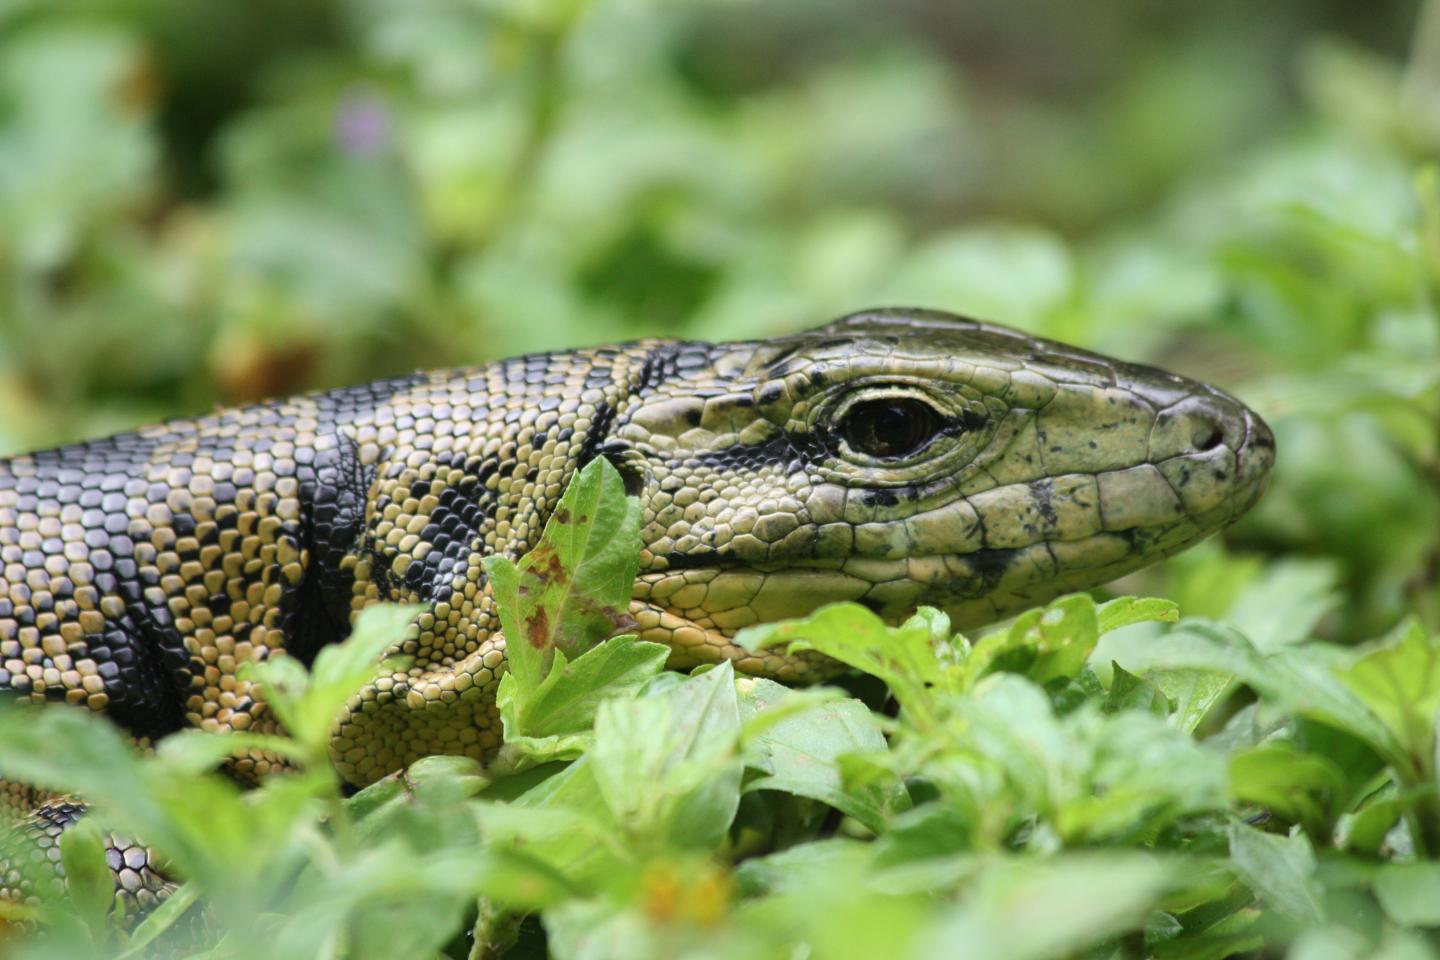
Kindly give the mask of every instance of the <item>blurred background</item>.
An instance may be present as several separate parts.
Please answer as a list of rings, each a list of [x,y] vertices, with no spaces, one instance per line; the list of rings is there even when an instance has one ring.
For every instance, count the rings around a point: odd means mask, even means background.
[[[917,304],[970,313],[1218,382],[1254,404],[1277,428],[1281,462],[1271,494],[1227,539],[1122,587],[1173,594],[1188,613],[1285,619],[1285,597],[1326,593],[1334,602],[1318,633],[1347,641],[1374,635],[1411,610],[1440,627],[1440,171],[1440,8],[1399,0],[1153,0],[968,2],[903,0],[0,0],[0,453],[47,446],[177,414],[410,370],[653,334],[719,339],[771,335],[873,304]]]

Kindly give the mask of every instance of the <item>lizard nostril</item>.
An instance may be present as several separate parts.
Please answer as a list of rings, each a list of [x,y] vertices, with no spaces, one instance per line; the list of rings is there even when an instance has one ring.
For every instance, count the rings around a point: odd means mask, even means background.
[[[1192,436],[1192,442],[1195,448],[1203,453],[1214,449],[1222,444],[1224,440],[1224,433],[1219,424],[1212,422],[1203,422],[1197,425]]]

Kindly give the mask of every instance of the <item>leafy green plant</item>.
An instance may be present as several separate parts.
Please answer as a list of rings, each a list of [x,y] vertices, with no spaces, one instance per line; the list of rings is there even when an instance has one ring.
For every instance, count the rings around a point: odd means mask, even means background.
[[[664,650],[621,634],[638,537],[635,506],[603,458],[576,475],[537,547],[518,562],[490,561],[507,631],[535,642],[514,645],[504,691],[505,749],[488,769],[461,758],[431,757],[346,799],[324,759],[329,725],[350,691],[364,683],[413,610],[378,606],[308,669],[281,656],[255,670],[285,725],[285,737],[176,736],[138,757],[112,728],[82,711],[10,709],[0,715],[0,772],[85,798],[91,812],[61,842],[65,880],[41,885],[28,916],[39,932],[7,944],[16,956],[372,957],[413,956],[701,957],[911,955],[1213,957],[1312,953],[1323,935],[1336,956],[1431,956],[1422,931],[1440,924],[1434,722],[1440,698],[1440,640],[1413,623],[1365,649],[1296,640],[1258,646],[1233,626],[1178,619],[1170,601],[1068,596],[973,641],[951,631],[944,614],[928,609],[893,627],[853,603],[826,606],[807,618],[744,630],[740,643],[819,652],[884,682],[898,709],[891,717],[836,687],[796,691],[719,666],[684,676],[662,671]],[[104,833],[144,837],[184,885],[140,924],[111,915]],[[213,771],[235,747],[271,749],[297,768],[246,791]],[[1096,671],[1106,648],[1124,658]]]

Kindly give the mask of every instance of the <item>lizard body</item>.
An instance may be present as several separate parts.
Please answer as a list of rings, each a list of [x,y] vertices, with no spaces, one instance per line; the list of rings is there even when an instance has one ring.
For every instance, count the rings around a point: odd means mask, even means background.
[[[946,609],[959,629],[985,623],[1066,592],[1093,587],[1187,547],[1231,522],[1257,500],[1273,459],[1273,438],[1259,417],[1220,390],[1151,368],[1130,365],[1001,327],[920,310],[879,310],[850,316],[814,331],[770,340],[716,344],[659,340],[511,359],[233,409],[0,462],[0,692],[102,710],[144,743],[190,725],[216,731],[275,729],[262,695],[236,672],[244,662],[285,653],[304,659],[344,636],[355,613],[380,600],[424,605],[396,653],[403,664],[356,695],[337,724],[330,753],[342,777],[362,786],[433,752],[487,758],[501,742],[494,697],[506,649],[480,559],[495,553],[517,558],[532,546],[572,472],[598,455],[611,459],[642,504],[644,546],[631,611],[643,639],[669,643],[674,667],[732,659],[741,670],[799,681],[824,675],[824,661],[741,649],[730,640],[744,626],[804,614],[829,601],[857,600],[893,621],[923,603]],[[238,752],[229,763],[236,776],[255,779],[280,764],[275,756]],[[20,814],[39,799],[12,782],[0,794]]]

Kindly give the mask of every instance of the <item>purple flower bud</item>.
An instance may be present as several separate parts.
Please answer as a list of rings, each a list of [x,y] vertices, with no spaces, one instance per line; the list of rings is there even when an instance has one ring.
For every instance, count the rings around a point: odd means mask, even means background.
[[[344,94],[337,105],[334,121],[334,134],[337,145],[343,152],[356,157],[374,156],[389,149],[392,142],[393,125],[390,110],[379,96],[369,90],[355,89]]]

